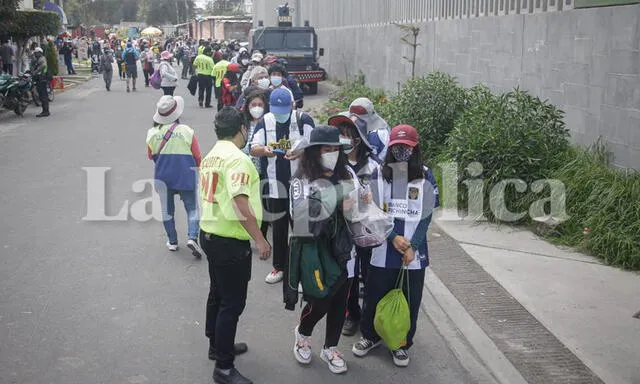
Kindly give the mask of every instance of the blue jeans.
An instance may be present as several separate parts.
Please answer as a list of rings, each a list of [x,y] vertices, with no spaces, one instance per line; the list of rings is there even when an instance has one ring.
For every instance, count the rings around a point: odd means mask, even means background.
[[[170,244],[177,244],[178,240],[174,217],[175,211],[175,202],[174,197],[177,193],[183,202],[186,211],[188,215],[188,238],[197,240],[199,232],[199,220],[197,203],[196,198],[196,191],[176,190],[158,188],[158,190],[161,200],[163,218],[163,222]]]

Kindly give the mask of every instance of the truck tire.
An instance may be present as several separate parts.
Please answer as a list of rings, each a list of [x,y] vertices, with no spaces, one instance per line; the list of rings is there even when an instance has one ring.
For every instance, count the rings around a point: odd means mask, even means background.
[[[318,92],[318,83],[316,82],[310,82],[312,83],[308,83],[308,85],[309,91],[308,89],[309,94],[314,95],[316,95]]]

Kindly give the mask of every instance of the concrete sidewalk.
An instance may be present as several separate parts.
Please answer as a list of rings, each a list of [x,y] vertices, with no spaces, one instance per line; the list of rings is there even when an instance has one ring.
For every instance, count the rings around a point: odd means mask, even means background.
[[[640,310],[640,274],[603,265],[595,258],[560,248],[546,242],[529,231],[491,224],[447,220],[441,212],[430,236],[449,238],[453,240],[448,249],[459,247],[467,255],[432,255],[432,267],[436,282],[430,282],[428,288],[433,292],[449,289],[471,316],[453,318],[454,322],[463,322],[466,328],[470,318],[496,344],[487,346],[487,338],[477,338],[475,348],[479,355],[496,352],[498,357],[503,353],[527,382],[544,382],[542,378],[546,373],[548,382],[557,382],[561,376],[564,382],[594,382],[640,384],[640,319],[632,317]],[[511,373],[494,372],[502,366],[494,364],[493,373],[503,382],[521,381]],[[512,322],[515,337],[509,338],[506,331],[499,327],[506,327]],[[541,359],[555,354],[559,357],[540,362],[526,361]],[[475,276],[460,277],[471,269],[475,269]],[[474,336],[468,332],[465,336],[474,344]],[[498,288],[491,286],[490,279],[500,284]],[[487,299],[488,295],[492,297],[496,305]],[[508,294],[498,292],[503,287]],[[484,363],[491,367],[491,360]]]

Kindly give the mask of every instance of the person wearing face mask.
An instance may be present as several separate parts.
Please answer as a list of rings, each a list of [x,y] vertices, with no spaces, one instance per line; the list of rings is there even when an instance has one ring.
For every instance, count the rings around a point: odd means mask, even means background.
[[[262,118],[264,116],[267,104],[264,90],[261,90],[254,87],[248,88],[249,92],[242,109],[245,115],[246,121],[249,121],[248,137],[252,138],[256,127],[258,123]],[[262,180],[265,179],[261,173],[261,168],[260,159],[250,155],[250,150],[251,144],[249,141],[243,149],[244,153],[250,156]],[[269,225],[268,220],[263,220],[261,227],[261,231],[266,238]],[[266,206],[266,202],[263,198],[262,201],[263,207]]]
[[[267,283],[274,284],[282,281],[287,262],[287,257],[289,253],[288,238],[290,219],[288,207],[289,203],[289,184],[291,176],[296,172],[298,165],[297,156],[289,151],[302,138],[308,139],[315,126],[313,119],[305,113],[299,113],[292,110],[292,99],[289,91],[285,87],[272,90],[269,100],[269,113],[265,114],[263,119],[257,124],[253,137],[251,147],[251,155],[261,158],[261,173],[265,180],[263,193],[267,198],[267,218],[274,217],[271,221],[274,251],[273,263],[274,269],[265,279]]]
[[[355,356],[362,357],[381,344],[381,339],[374,330],[374,322],[376,305],[389,291],[395,288],[397,278],[401,268],[408,268],[408,277],[402,287],[409,306],[411,323],[405,346],[391,352],[394,364],[400,367],[407,367],[410,361],[408,351],[412,346],[417,327],[417,320],[420,307],[425,276],[425,268],[429,265],[427,239],[427,231],[435,208],[439,206],[439,196],[435,178],[431,170],[423,164],[416,128],[406,125],[400,125],[391,129],[389,147],[386,157],[379,171],[375,173],[371,183],[372,187],[373,200],[390,215],[394,218],[395,226],[385,243],[373,250],[365,293],[361,326],[362,338],[353,346],[352,351]]]
[[[253,69],[260,67],[261,68],[260,64],[264,58],[260,52],[254,52],[251,57],[251,61],[243,75],[240,83],[242,88],[242,89],[246,89],[250,84],[252,80],[252,73]],[[268,85],[265,87],[263,88],[268,88]],[[266,77],[268,78],[268,72]],[[266,67],[265,70],[266,73]]]
[[[293,76],[290,76],[286,70],[286,68],[280,64],[276,63],[277,64],[273,64],[269,67],[269,71],[270,81],[273,89],[284,87],[290,91],[293,99],[295,103],[296,108],[303,108],[303,99],[304,95],[297,82]]]
[[[356,115],[367,123],[368,133],[368,141],[372,146],[377,157],[381,161],[385,159],[388,145],[390,128],[387,122],[377,113],[371,100],[367,98],[356,98],[350,105],[349,112]]]
[[[240,96],[236,104],[236,108],[241,108],[245,105],[246,95],[254,92],[258,90],[264,91],[268,101],[271,91],[270,86],[270,82],[267,70],[263,67],[255,67],[251,72],[250,77],[250,81],[249,85],[243,88],[243,92]],[[268,105],[265,112],[268,112]]]
[[[367,123],[356,115],[347,112],[331,117],[328,121],[329,125],[337,126],[342,136],[352,146],[344,151],[348,158],[348,166],[357,176],[359,183],[359,196],[362,203],[369,203],[371,198],[370,185],[373,174],[378,173],[379,163],[371,145],[367,139]],[[373,250],[354,246],[351,259],[348,264],[349,276],[352,280],[347,306],[347,317],[342,332],[346,336],[352,336],[358,332],[362,314],[359,302],[360,296],[360,282],[366,284],[368,268]]]
[[[243,343],[235,343],[238,320],[245,307],[249,280],[251,275],[252,251],[250,240],[255,240],[260,260],[265,260],[270,257],[271,247],[260,231],[262,215],[260,181],[256,170],[248,156],[241,151],[247,144],[248,129],[241,113],[232,107],[224,107],[215,117],[215,129],[218,141],[203,160],[200,169],[200,201],[202,210],[200,224],[200,242],[209,262],[210,289],[207,304],[205,333],[209,340],[209,359],[216,360],[213,378],[215,383],[228,384],[249,384],[253,382],[239,373],[234,364],[236,355],[247,352],[248,346]]]
[[[347,166],[347,159],[344,150],[352,145],[340,141],[340,131],[334,126],[319,126],[312,131],[309,142],[301,145],[298,149],[303,151],[298,169],[291,180],[290,206],[293,223],[289,272],[286,282],[285,309],[294,310],[298,299],[298,283],[302,285],[304,298],[307,303],[302,311],[299,322],[294,331],[294,357],[301,364],[310,364],[312,359],[311,337],[316,324],[326,316],[326,326],[324,344],[319,355],[332,373],[339,374],[347,371],[347,365],[341,352],[337,349],[345,317],[345,309],[349,288],[347,265],[354,242],[346,227],[345,214],[354,207],[353,194],[356,190],[354,176]]]

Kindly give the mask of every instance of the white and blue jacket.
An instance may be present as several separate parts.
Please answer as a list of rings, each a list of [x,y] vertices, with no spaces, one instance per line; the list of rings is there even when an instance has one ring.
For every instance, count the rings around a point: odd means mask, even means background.
[[[374,249],[372,253],[371,264],[376,267],[398,269],[402,268],[402,254],[398,252],[392,244],[392,239],[398,234],[410,240],[416,256],[413,262],[409,264],[408,269],[425,269],[429,264],[427,238],[427,232],[432,216],[433,210],[439,206],[439,194],[434,175],[430,169],[425,166],[423,179],[419,179],[411,182],[394,178],[390,184],[382,178],[382,168],[374,174],[371,182],[373,198],[376,203],[389,214],[394,217],[394,230],[387,241],[379,247]]]

